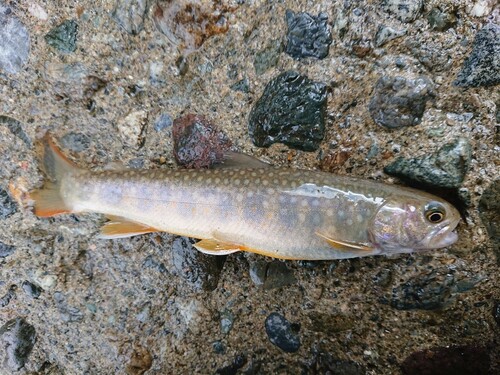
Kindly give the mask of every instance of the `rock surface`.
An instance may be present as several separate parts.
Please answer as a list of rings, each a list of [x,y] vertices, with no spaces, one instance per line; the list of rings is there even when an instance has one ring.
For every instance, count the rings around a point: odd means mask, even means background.
[[[45,35],[45,39],[48,44],[61,52],[70,53],[76,51],[76,45],[77,37],[78,25],[75,20],[67,20],[62,23],[51,30]]]
[[[272,313],[265,319],[265,329],[271,343],[275,345],[284,351],[290,353],[298,351],[300,347],[300,339],[297,333],[299,327],[292,324],[284,317],[278,313]]]

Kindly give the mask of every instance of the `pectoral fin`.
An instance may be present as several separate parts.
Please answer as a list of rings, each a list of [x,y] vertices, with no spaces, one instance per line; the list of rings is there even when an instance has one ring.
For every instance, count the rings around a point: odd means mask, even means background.
[[[194,247],[201,252],[206,254],[213,255],[226,255],[231,254],[237,252],[241,250],[238,246],[234,244],[226,243],[213,239],[204,239],[194,244]]]
[[[363,251],[369,252],[374,250],[374,248],[360,244],[344,241],[337,240],[330,237],[319,232],[316,232],[316,236],[317,235],[323,239],[326,240],[329,245],[338,250],[345,251]]]
[[[112,216],[107,217],[112,220],[104,224],[101,228],[100,233],[98,237],[102,239],[111,239],[124,238],[147,233],[155,232],[159,231],[156,229],[139,223],[128,221],[124,218]]]

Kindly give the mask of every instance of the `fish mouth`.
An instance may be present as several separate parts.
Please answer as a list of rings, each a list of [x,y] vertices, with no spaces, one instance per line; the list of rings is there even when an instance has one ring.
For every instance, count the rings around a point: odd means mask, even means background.
[[[459,219],[456,222],[450,223],[443,226],[430,233],[422,242],[422,248],[431,249],[443,248],[451,245],[455,243],[458,239],[458,235],[455,229],[458,224]]]

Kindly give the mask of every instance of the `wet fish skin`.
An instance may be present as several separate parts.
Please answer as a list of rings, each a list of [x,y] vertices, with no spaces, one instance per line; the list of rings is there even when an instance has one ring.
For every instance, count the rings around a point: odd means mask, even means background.
[[[450,245],[457,238],[452,232],[459,220],[459,214],[453,206],[437,197],[412,189],[315,171],[294,170],[286,168],[234,168],[202,170],[138,170],[93,172],[66,166],[66,171],[61,173],[52,191],[56,191],[63,212],[98,212],[115,218],[118,223],[125,221],[139,223],[150,231],[157,230],[217,242],[225,251],[211,249],[213,253],[225,253],[240,250],[245,250],[282,259],[336,259],[424,250]],[[446,218],[438,224],[429,223],[424,214],[429,202],[435,202],[445,212]],[[109,235],[103,227],[103,237],[121,237],[141,232],[128,232]],[[52,146],[46,149],[62,159],[62,153]],[[38,215],[47,217],[52,211],[44,209],[43,203]],[[43,194],[35,194],[35,201],[43,202]],[[55,213],[62,213],[59,206]]]

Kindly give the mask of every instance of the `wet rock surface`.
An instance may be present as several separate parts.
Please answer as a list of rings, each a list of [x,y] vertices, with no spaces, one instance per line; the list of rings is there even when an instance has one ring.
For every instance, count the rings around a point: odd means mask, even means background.
[[[292,353],[298,351],[300,347],[300,338],[298,334],[300,327],[295,324],[290,323],[286,318],[278,313],[272,313],[265,319],[265,329],[271,343],[275,345],[285,352]]]
[[[376,124],[389,128],[398,128],[417,125],[421,122],[426,106],[428,100],[432,98],[433,94],[432,89],[432,84],[428,78],[422,77],[415,79],[409,79],[399,76],[394,77],[386,76],[382,76],[378,81],[375,87],[375,91],[369,103],[369,110],[372,118]]]
[[[469,168],[471,160],[471,147],[467,139],[463,138],[459,138],[453,142],[445,145],[439,149],[436,153],[422,157],[405,159],[401,157],[396,160],[384,168],[384,172],[390,175],[394,176],[417,183],[421,183],[429,186],[447,188],[458,188],[462,183]]]
[[[26,28],[13,13],[13,9],[4,2],[0,1],[0,39],[2,42],[0,45],[0,71],[10,74],[15,74],[19,72],[28,59],[30,48],[30,36],[28,31]]]
[[[295,13],[291,10],[287,10],[286,15],[286,19],[288,27],[287,36],[287,40],[285,52],[294,58],[299,58],[314,57],[320,59],[324,58],[328,55],[329,47],[332,42],[332,37],[328,25],[328,14],[322,13],[315,17],[308,13]]]
[[[325,129],[325,115],[327,94],[325,84],[313,81],[297,72],[289,71],[281,74],[268,83],[263,93],[250,112],[248,123],[250,137],[256,146],[267,147],[274,143],[279,142],[294,148],[309,151],[317,149],[324,137]]]
[[[7,322],[0,327],[0,344],[3,350],[0,353],[0,360],[6,370],[17,371],[24,367],[32,351],[37,339],[35,328],[24,320],[23,318],[16,318]]]
[[[470,375],[477,374],[490,374],[490,363],[489,350],[485,346],[479,345],[471,345],[469,346],[459,346],[445,347],[429,349],[413,353],[402,363],[401,368],[403,374],[409,375],[452,374]]]
[[[54,48],[62,52],[69,53],[74,52],[76,49],[77,34],[78,30],[78,23],[74,20],[67,20],[62,23],[51,30],[46,34],[45,39],[47,43]]]
[[[500,62],[498,57],[500,54],[500,25],[493,23],[489,23],[480,30],[475,37],[470,56],[464,62],[462,68],[458,74],[454,84],[461,87],[477,87],[481,86],[486,87],[500,84]]]
[[[206,168],[223,161],[225,153],[229,150],[231,143],[226,134],[222,132],[212,123],[202,116],[191,114],[180,117],[174,120],[172,133],[173,139],[174,155],[178,164],[187,168]]]
[[[173,265],[176,272],[181,278],[185,280],[196,290],[213,290],[217,287],[219,279],[226,257],[224,256],[211,256],[203,254],[196,250],[193,246],[195,241],[186,237],[176,237],[172,244],[172,253]]]

